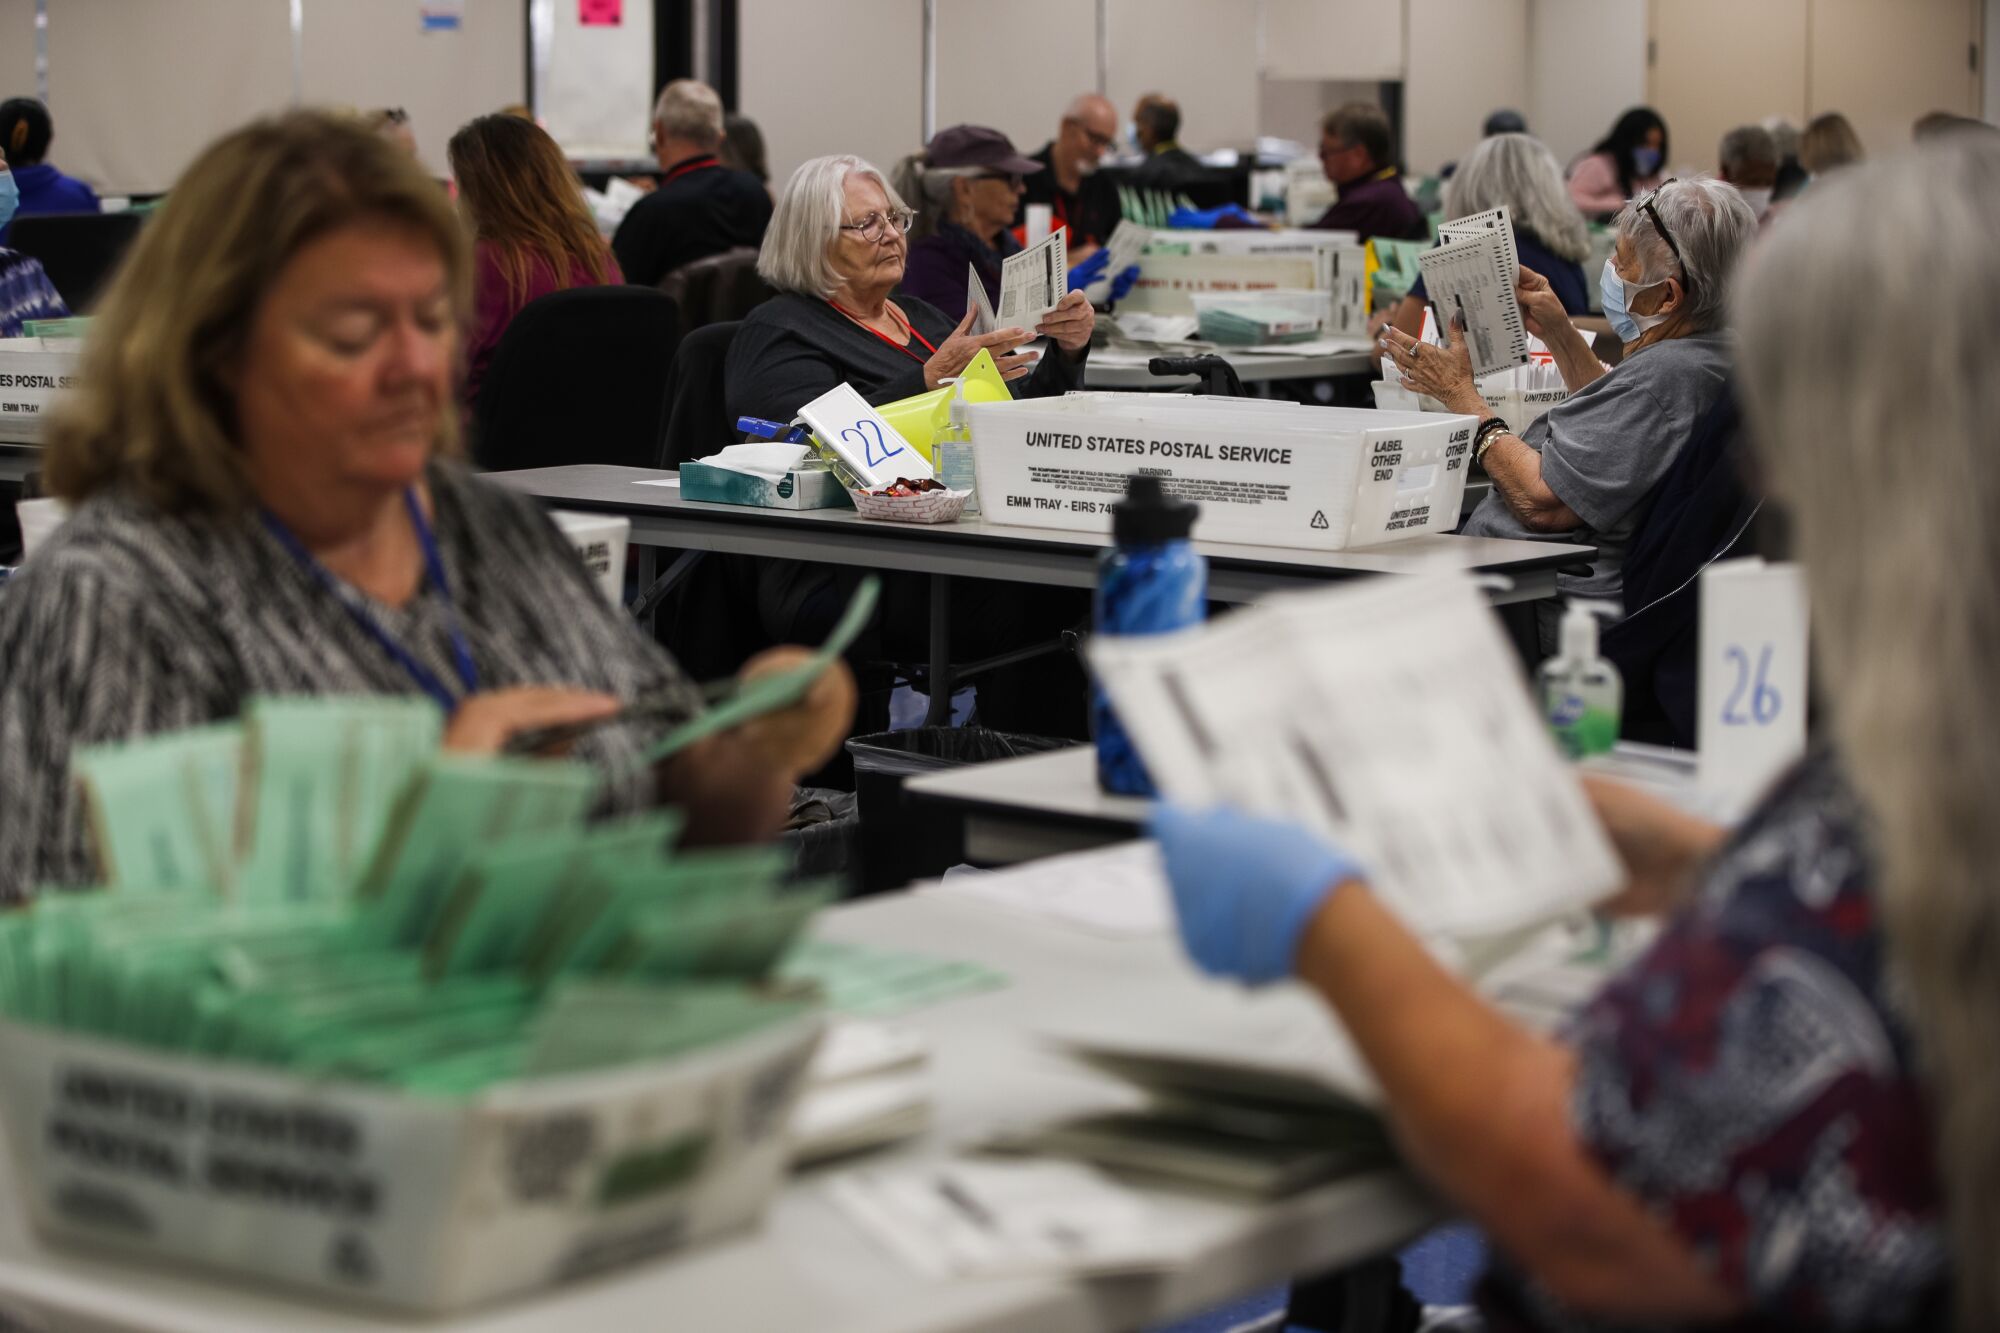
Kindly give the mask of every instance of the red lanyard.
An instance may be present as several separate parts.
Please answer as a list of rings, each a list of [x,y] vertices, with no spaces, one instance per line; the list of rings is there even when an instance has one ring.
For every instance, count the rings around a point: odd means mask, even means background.
[[[922,363],[928,360],[910,349],[907,342],[899,343],[863,321],[860,317],[842,307],[838,303],[828,299],[827,304],[865,330],[885,343]],[[932,355],[936,355],[936,347],[907,321],[900,321],[907,333],[921,343]],[[892,320],[896,316],[891,312]]]
[[[702,155],[679,163],[664,174],[660,181],[661,185],[667,184],[695,171],[711,168],[720,167],[719,159],[713,155]]]

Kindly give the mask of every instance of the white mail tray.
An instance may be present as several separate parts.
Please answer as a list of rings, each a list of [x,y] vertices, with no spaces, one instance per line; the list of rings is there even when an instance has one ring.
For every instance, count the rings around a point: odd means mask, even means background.
[[[83,345],[81,339],[26,338],[0,339],[0,442],[40,443],[43,432],[43,419],[49,407],[75,383]]]
[[[1459,519],[1475,417],[1318,407],[1275,401],[1146,394],[1085,393],[1059,398],[973,405],[970,410],[981,510],[987,522],[1109,533],[1112,507],[1135,474],[1159,475],[1169,493],[1200,504],[1195,536],[1213,541],[1332,550],[1454,530]]]

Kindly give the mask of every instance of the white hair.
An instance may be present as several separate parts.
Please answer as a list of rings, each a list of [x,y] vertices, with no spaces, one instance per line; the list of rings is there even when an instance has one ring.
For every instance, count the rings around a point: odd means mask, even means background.
[[[1523,133],[1507,133],[1484,138],[1466,157],[1446,185],[1442,202],[1446,218],[1464,217],[1504,206],[1510,207],[1516,226],[1533,234],[1543,245],[1560,257],[1581,263],[1590,253],[1588,229],[1565,184],[1562,169],[1552,152],[1538,139]]]
[[[1759,233],[1756,216],[1736,188],[1706,175],[1673,180],[1646,197],[1627,204],[1612,223],[1617,239],[1632,244],[1643,279],[1631,285],[1634,290],[1678,276],[1685,291],[1683,311],[1693,333],[1708,332],[1725,326],[1730,312],[1730,290],[1735,268]],[[1658,227],[1645,206],[1648,202],[1660,214]],[[1660,225],[1671,235],[1671,243],[1661,234]]]
[[[908,207],[877,167],[853,155],[831,155],[808,160],[796,169],[780,193],[762,243],[756,271],[776,289],[822,298],[829,297],[842,283],[830,260],[831,250],[839,237],[845,206],[844,186],[849,176],[860,175],[879,183],[892,210]]]
[[[708,85],[695,79],[680,79],[669,82],[662,90],[654,107],[653,119],[660,136],[681,139],[712,150],[721,143],[724,131],[724,110],[718,93]]]
[[[1775,137],[1769,130],[1760,125],[1743,125],[1727,131],[1718,144],[1718,162],[1721,169],[1732,172],[1739,168],[1755,165],[1767,165],[1775,168],[1781,161]]]
[[[1945,1189],[1955,1273],[1954,1320],[1964,1331],[2000,1328],[2000,1020],[2000,823],[1992,809],[2000,783],[2000,698],[1990,681],[2000,636],[2000,465],[1991,441],[2000,412],[2000,377],[1991,373],[1991,349],[2000,344],[2000,264],[1992,245],[1992,219],[2000,213],[2000,149],[1958,142],[1837,173],[1799,199],[1753,261],[1739,295],[1744,398],[1774,493],[1789,504],[1809,581],[1814,650],[1844,764],[1869,809],[1882,856],[1879,891],[1896,986],[1907,996],[1937,1120],[1936,1178]]]

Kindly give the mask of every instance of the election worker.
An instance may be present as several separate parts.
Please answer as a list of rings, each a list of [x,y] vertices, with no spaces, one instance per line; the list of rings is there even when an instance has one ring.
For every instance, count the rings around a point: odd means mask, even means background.
[[[1117,188],[1098,168],[1117,141],[1118,119],[1114,105],[1100,94],[1081,94],[1066,108],[1055,137],[1037,153],[1029,155],[1040,165],[1024,179],[1025,191],[1013,225],[1018,229],[1025,226],[1027,206],[1037,204],[1050,206],[1053,227],[1068,228],[1067,245],[1073,266],[1108,241],[1122,215]]]
[[[77,389],[49,423],[44,480],[75,512],[5,587],[0,615],[0,901],[96,880],[70,760],[73,750],[231,718],[255,695],[427,695],[447,713],[446,748],[491,754],[521,730],[598,719],[573,752],[602,771],[606,812],[665,802],[686,807],[693,838],[737,841],[768,836],[787,815],[793,778],[821,764],[850,722],[853,685],[842,670],[823,676],[803,703],[647,767],[645,750],[702,706],[700,690],[600,592],[573,548],[530,498],[479,479],[457,460],[453,365],[470,298],[471,250],[449,200],[409,156],[356,121],[297,112],[239,129],[204,150],[147,225],[97,313]],[[624,703],[660,704],[663,716],[614,720]],[[800,660],[793,649],[752,667],[761,672]]]
[[[1319,154],[1324,174],[1338,189],[1338,200],[1311,225],[1317,229],[1355,232],[1363,243],[1378,236],[1394,240],[1424,240],[1430,232],[1422,209],[1410,195],[1395,161],[1391,124],[1382,109],[1370,103],[1350,103],[1327,114],[1322,123]]]
[[[1659,934],[1553,1038],[1520,1026],[1452,974],[1371,888],[1371,867],[1350,850],[1299,826],[1229,811],[1165,809],[1155,819],[1186,949],[1203,969],[1254,985],[1297,976],[1329,1004],[1376,1077],[1405,1158],[1491,1237],[1497,1261],[1479,1293],[1491,1329],[1592,1333],[1615,1329],[1988,1330],[2000,1325],[2000,1141],[1994,1137],[2000,1051],[2000,826],[1990,809],[2000,778],[2000,698],[1987,685],[1999,636],[2000,464],[1991,447],[2000,376],[1965,376],[1962,359],[1909,355],[1912,342],[1976,349],[2000,342],[2000,263],[1990,233],[2000,202],[2000,150],[1965,141],[1840,173],[1799,200],[1750,266],[1740,299],[1744,390],[1766,480],[1792,516],[1807,583],[1826,742],[1775,782],[1734,832],[1602,779],[1589,790],[1628,880],[1604,911],[1660,914]],[[1925,687],[1911,688],[1911,655],[1921,651]]]
[[[505,330],[522,307],[541,296],[575,287],[621,283],[622,275],[583,198],[580,184],[555,140],[531,120],[498,113],[477,118],[457,131],[447,148],[461,206],[474,232],[474,318],[466,344],[463,398],[469,404],[475,400],[489,362]]]
[[[1581,262],[1590,252],[1587,226],[1567,194],[1558,162],[1545,144],[1525,134],[1509,133],[1486,137],[1476,146],[1445,185],[1444,212],[1448,219],[1462,218],[1502,207],[1510,208],[1519,263],[1545,278],[1568,315],[1583,315],[1589,312],[1589,294]],[[1408,294],[1393,310],[1390,323],[1412,337],[1420,333],[1429,292],[1421,275]]]
[[[1024,188],[1023,178],[1038,166],[1033,159],[1022,156],[1003,132],[985,127],[960,124],[938,132],[924,150],[899,162],[893,176],[899,196],[916,201],[918,210],[908,244],[904,275],[896,295],[925,301],[955,323],[965,315],[969,302],[968,274],[976,274],[992,309],[999,304],[1001,270],[1005,259],[1023,249],[1011,229]]]
[[[979,336],[970,331],[971,315],[954,322],[922,299],[891,297],[904,276],[913,213],[877,169],[856,156],[811,159],[797,168],[781,192],[757,270],[779,293],[750,312],[732,342],[724,372],[727,415],[790,422],[805,404],[843,383],[878,405],[938,388],[986,349],[1019,397],[1055,396],[1080,387],[1095,315],[1082,292],[1071,292],[1032,330],[1005,327]],[[1084,603],[1063,591],[958,579],[953,585],[954,659],[972,660],[1042,640],[1082,619]],[[1082,724],[1081,677],[1071,659],[997,671],[980,679],[979,710],[984,725],[1049,734],[1078,732]],[[787,561],[762,561],[757,569],[758,609],[768,638],[819,640],[837,615],[859,573]],[[854,658],[926,660],[928,618],[921,579],[893,579],[886,589],[878,624],[887,641],[861,645]],[[1036,335],[1046,339],[1046,353],[1024,350]]]
[[[1469,535],[1584,542],[1598,548],[1588,573],[1558,575],[1558,597],[1536,606],[1543,653],[1555,652],[1563,597],[1621,599],[1623,554],[1650,507],[1653,492],[1705,416],[1726,391],[1734,346],[1726,326],[1734,270],[1757,234],[1756,219],[1737,190],[1710,178],[1671,181],[1624,209],[1614,223],[1616,247],[1600,279],[1604,312],[1626,349],[1618,368],[1606,371],[1566,311],[1549,279],[1522,265],[1517,292],[1527,330],[1546,343],[1571,395],[1517,435],[1488,406],[1476,386],[1465,334],[1449,328],[1450,347],[1424,344],[1394,328],[1384,330],[1384,343],[1411,390],[1437,398],[1452,412],[1479,417],[1473,451],[1494,485],[1460,530]]]
[[[1658,113],[1647,107],[1635,107],[1622,114],[1610,133],[1588,153],[1573,163],[1567,176],[1570,192],[1579,209],[1592,221],[1609,221],[1630,199],[1658,188],[1670,150],[1667,126]]]
[[[62,318],[69,314],[66,304],[50,282],[39,260],[0,246],[0,339],[20,336],[24,324],[30,320]],[[0,232],[4,232],[18,206],[18,189],[4,152],[0,150]]]
[[[18,193],[17,215],[95,213],[100,209],[98,197],[87,183],[64,174],[46,159],[54,137],[53,121],[46,105],[37,99],[21,97],[0,102],[0,151],[6,154]],[[5,241],[9,225],[0,224],[0,243]]]
[[[652,132],[660,173],[657,186],[634,204],[619,225],[611,245],[628,283],[655,287],[668,274],[687,265],[734,248],[759,246],[772,214],[772,200],[766,185],[750,172],[725,165],[719,156],[726,127],[721,98],[711,86],[691,78],[668,82],[655,104]]]

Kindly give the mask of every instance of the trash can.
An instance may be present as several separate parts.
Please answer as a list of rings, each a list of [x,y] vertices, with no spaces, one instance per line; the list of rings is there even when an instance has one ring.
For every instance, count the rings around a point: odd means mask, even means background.
[[[850,738],[846,747],[853,761],[860,819],[861,893],[876,893],[901,887],[915,880],[936,877],[961,857],[959,829],[922,817],[903,791],[905,780],[914,775],[1069,747],[1078,742],[1065,739],[1011,734],[975,727],[926,727]]]

